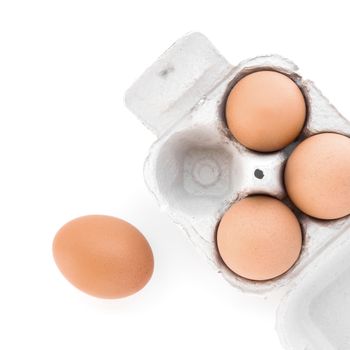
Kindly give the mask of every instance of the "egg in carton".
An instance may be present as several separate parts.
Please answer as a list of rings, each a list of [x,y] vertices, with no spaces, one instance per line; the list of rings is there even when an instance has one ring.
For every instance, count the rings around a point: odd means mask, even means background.
[[[277,55],[263,56],[245,60],[234,67],[221,56],[205,36],[199,33],[192,33],[180,39],[163,54],[132,86],[126,93],[126,105],[158,138],[151,148],[144,170],[146,184],[157,199],[159,204],[186,233],[192,242],[231,285],[243,291],[262,295],[288,284],[289,291],[307,277],[311,270],[317,270],[318,260],[323,261],[322,256],[328,251],[341,250],[344,245],[344,233],[350,226],[349,217],[330,221],[317,220],[303,214],[288,200],[283,183],[283,173],[286,160],[294,148],[307,137],[324,132],[333,132],[350,136],[350,123],[338,113],[312,82],[301,77],[295,64],[289,60]],[[300,259],[287,273],[274,279],[261,282],[244,279],[227,268],[217,250],[216,231],[221,218],[232,204],[252,194],[265,194],[283,200],[294,212],[301,223],[303,234],[303,245]],[[302,132],[294,142],[280,151],[272,153],[258,153],[249,150],[236,141],[228,130],[225,119],[225,103],[231,89],[244,75],[261,70],[271,70],[283,73],[292,79],[301,89],[307,105],[307,120]],[[279,332],[287,348],[289,334],[293,333],[292,340],[298,331],[286,322]],[[312,349],[318,349],[310,338],[300,336],[300,346],[308,346]],[[339,344],[346,341],[344,333],[336,338],[334,349],[340,349]],[[278,313],[287,319],[291,313],[288,308]],[[317,329],[318,323],[309,319],[310,328]],[[350,276],[350,258],[346,263]],[[294,349],[304,349],[307,347],[290,347]],[[347,281],[350,290],[350,280],[348,276]],[[292,300],[285,305],[293,305]],[[326,289],[326,284],[319,283]],[[315,299],[309,298],[311,304]]]

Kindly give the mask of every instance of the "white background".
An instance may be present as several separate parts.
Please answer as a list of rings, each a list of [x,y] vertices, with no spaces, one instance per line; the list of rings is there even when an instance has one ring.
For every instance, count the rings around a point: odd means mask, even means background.
[[[349,82],[350,77],[349,24],[347,1],[199,1],[90,1],[86,0],[32,1],[0,0],[0,277],[0,349],[66,349],[122,349],[221,349],[281,349],[274,327],[276,309],[282,293],[266,299],[240,294],[215,273],[182,233],[159,208],[143,183],[143,162],[155,137],[123,106],[124,90],[174,41],[188,31],[203,31],[231,63],[261,54],[278,53],[292,59],[301,67],[304,77],[311,78],[344,115],[350,115]],[[51,255],[51,243],[56,231],[68,220],[85,214],[106,214],[118,216],[131,222],[143,232],[152,245],[155,257],[154,277],[144,290],[128,299],[112,301],[95,299],[76,290],[58,272]]]

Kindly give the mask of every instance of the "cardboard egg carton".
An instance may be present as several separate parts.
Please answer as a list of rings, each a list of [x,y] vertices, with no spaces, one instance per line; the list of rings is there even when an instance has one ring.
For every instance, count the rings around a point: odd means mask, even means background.
[[[287,198],[283,183],[283,173],[285,162],[295,146],[308,136],[322,132],[335,132],[350,136],[350,122],[344,119],[313,84],[299,75],[297,66],[289,60],[277,55],[262,56],[246,60],[234,66],[225,60],[202,33],[193,33],[180,39],[172,46],[149,68],[142,75],[126,93],[126,105],[157,137],[146,160],[144,172],[146,183],[160,205],[185,232],[193,243],[214,267],[231,285],[245,292],[263,294],[286,285],[291,291],[310,271],[315,261],[323,256],[327,250],[341,249],[344,233],[350,226],[349,217],[332,221],[324,221],[311,218],[299,212]],[[296,213],[303,230],[303,248],[298,262],[285,274],[273,280],[261,282],[251,281],[240,277],[227,268],[218,254],[216,243],[216,230],[221,217],[233,203],[251,194],[266,194],[281,199]],[[292,78],[303,92],[307,105],[307,121],[302,133],[295,142],[279,152],[269,153],[259,153],[248,150],[234,139],[227,128],[224,111],[227,96],[234,84],[245,75],[252,72],[267,69],[278,71]],[[280,332],[285,345],[289,346],[286,334],[297,333],[295,329],[288,331],[288,323]],[[343,341],[340,335],[334,342],[338,346]],[[309,320],[311,326],[316,329],[315,321]],[[350,257],[346,263],[350,274]],[[310,349],[329,349],[325,347],[310,347]],[[347,348],[334,347],[338,350],[350,348],[350,341]],[[292,349],[309,349],[307,346]],[[350,290],[350,277],[347,277],[348,285]],[[286,309],[280,313],[289,314]]]

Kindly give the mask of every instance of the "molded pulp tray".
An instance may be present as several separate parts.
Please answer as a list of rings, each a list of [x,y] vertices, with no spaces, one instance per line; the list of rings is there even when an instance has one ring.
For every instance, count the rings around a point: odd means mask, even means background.
[[[347,237],[350,221],[349,217],[333,221],[323,221],[310,218],[301,213],[288,201],[283,184],[283,170],[286,159],[297,144],[310,135],[322,132],[335,132],[350,136],[350,122],[344,119],[312,83],[298,75],[296,66],[290,61],[277,55],[258,57],[244,61],[236,66],[231,66],[202,34],[194,33],[180,39],[159,58],[126,93],[126,104],[159,138],[152,147],[145,164],[145,179],[148,186],[157,199],[161,207],[165,209],[177,224],[181,226],[193,243],[232,286],[247,292],[264,294],[288,284],[290,291],[280,307],[277,325],[282,341],[287,349],[341,350],[350,348],[350,243]],[[238,277],[226,267],[218,254],[216,244],[216,227],[222,216],[231,204],[253,193],[263,193],[282,199],[297,214],[303,229],[303,247],[301,257],[292,269],[282,276],[268,282],[255,282]],[[308,110],[307,122],[300,137],[291,145],[278,152],[265,154],[250,151],[238,143],[227,130],[224,113],[226,97],[235,83],[245,75],[263,69],[275,70],[287,75],[299,85],[305,97]]]

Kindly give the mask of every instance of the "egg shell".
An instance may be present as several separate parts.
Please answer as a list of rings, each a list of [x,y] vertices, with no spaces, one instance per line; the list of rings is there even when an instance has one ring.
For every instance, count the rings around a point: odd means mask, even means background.
[[[306,106],[303,94],[297,84],[287,76],[278,72],[269,70],[263,70],[246,75],[235,84],[230,92],[226,102],[225,115],[228,126],[234,137],[243,145],[252,150],[264,152],[270,152],[280,150],[288,145],[298,137],[301,132],[305,122],[306,114]]]
[[[292,211],[282,202],[271,197],[259,195],[247,197],[233,204],[222,217],[217,230],[217,240],[218,250],[221,257],[230,270],[239,275],[245,278],[258,281],[264,281],[278,277],[287,271],[292,267],[299,257],[302,245],[302,231],[298,220]]]
[[[67,223],[57,232],[53,244],[53,253],[56,264],[62,273],[74,286],[87,293],[96,297],[113,299],[125,297],[135,293],[144,287],[151,277],[154,264],[152,251],[145,237],[134,227],[125,221],[114,217],[101,215],[90,215],[75,219]]]
[[[297,207],[305,213],[311,216],[322,219],[337,219],[350,214],[350,138],[343,135],[332,133],[321,133],[308,138],[299,144],[294,150],[288,159],[284,175],[286,189],[290,198]]]

